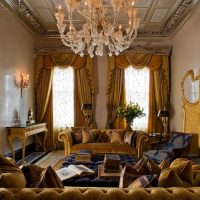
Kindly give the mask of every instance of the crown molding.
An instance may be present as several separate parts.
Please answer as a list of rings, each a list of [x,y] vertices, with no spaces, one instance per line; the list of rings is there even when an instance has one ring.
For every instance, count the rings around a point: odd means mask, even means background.
[[[22,20],[33,32],[40,34],[46,34],[47,32],[47,31],[44,26],[37,18],[29,8],[24,1],[12,0],[1,0],[0,3],[16,16]]]
[[[158,38],[162,40],[163,38],[170,37],[178,30],[176,29],[179,29],[181,25],[185,23],[185,18],[188,19],[187,16],[191,14],[193,9],[197,6],[200,1],[200,0],[181,0],[177,7],[172,13],[169,17],[169,18],[161,29],[160,31],[139,31],[138,34],[137,38],[140,39],[140,38],[144,39],[153,38]],[[0,4],[1,3],[6,7],[7,7],[9,11],[13,13],[19,18],[30,28],[41,37],[45,40],[57,40],[59,39],[59,35],[58,31],[48,31],[45,27],[43,23],[36,17],[31,9],[30,9],[28,4],[26,0],[22,1],[14,0],[0,0]]]

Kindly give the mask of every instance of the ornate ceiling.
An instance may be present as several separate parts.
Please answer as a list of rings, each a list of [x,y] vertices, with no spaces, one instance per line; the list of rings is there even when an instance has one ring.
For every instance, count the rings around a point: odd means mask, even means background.
[[[145,38],[163,38],[170,37],[174,32],[178,30],[180,26],[184,23],[193,12],[192,12],[198,4],[200,0],[135,0],[135,7],[137,8],[138,14],[141,18],[141,24],[140,24],[138,37]],[[64,8],[64,0],[0,0],[1,3],[13,13],[33,31],[42,36],[48,38],[59,38],[54,12],[55,13],[58,6],[60,3]],[[77,28],[82,27],[84,20],[81,16],[75,13],[73,18]],[[128,26],[128,20],[126,16],[122,13],[119,17],[119,21],[118,23],[125,27]],[[109,0],[103,0],[106,3],[111,1]],[[83,0],[80,2],[84,2]]]

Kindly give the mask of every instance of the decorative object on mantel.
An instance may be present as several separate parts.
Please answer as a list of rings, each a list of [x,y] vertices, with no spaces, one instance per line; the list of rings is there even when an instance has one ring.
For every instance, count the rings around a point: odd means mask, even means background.
[[[85,125],[86,127],[90,127],[91,122],[92,118],[91,120],[92,112],[92,104],[90,103],[85,103],[87,104],[83,104],[81,108],[81,109],[83,112],[85,121]]]
[[[23,89],[28,87],[29,83],[29,75],[27,75],[29,74],[25,75],[21,72],[18,76],[16,73],[15,78],[15,83],[18,89],[19,87],[21,94],[21,99],[22,97],[22,91]]]
[[[117,111],[119,117],[121,118],[125,118],[126,120],[126,131],[132,131],[131,126],[133,122],[134,119],[138,117],[140,118],[141,117],[145,116],[144,109],[140,107],[138,103],[131,102],[123,105],[118,106]]]
[[[167,136],[165,137],[169,136],[169,132],[168,128],[169,126],[168,121],[169,123],[169,118],[171,115],[170,111],[168,110],[164,107],[164,109],[160,109],[158,113],[157,117],[161,118],[162,123],[164,128],[164,130],[162,134],[163,137]]]
[[[33,118],[33,111],[32,111],[30,106],[29,105],[28,115],[26,123],[27,126],[35,124],[35,120]]]
[[[134,7],[134,0],[111,0],[111,3],[105,2],[101,0],[85,0],[85,5],[82,5],[82,1],[72,0],[66,0],[65,3],[68,12],[69,28],[68,32],[65,33],[67,24],[64,22],[65,18],[65,14],[60,5],[59,6],[58,11],[55,15],[57,20],[57,26],[59,30],[60,36],[63,44],[69,47],[77,54],[84,55],[84,51],[87,51],[92,58],[94,53],[98,56],[103,56],[103,49],[104,43],[109,50],[109,56],[116,55],[128,48],[133,42],[137,35],[137,31],[139,26],[140,20]],[[73,22],[73,16],[75,12],[80,14],[85,18],[86,22],[83,26],[82,30],[77,31]],[[128,16],[129,20],[129,24],[127,28],[123,29],[121,24],[117,24],[120,11],[125,13],[124,14]]]

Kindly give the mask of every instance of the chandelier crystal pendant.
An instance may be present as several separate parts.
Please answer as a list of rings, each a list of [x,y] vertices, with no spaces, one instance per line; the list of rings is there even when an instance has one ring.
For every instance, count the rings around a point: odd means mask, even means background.
[[[79,5],[81,4],[80,0],[65,0],[65,4],[67,8],[67,12],[69,24],[68,29],[65,20],[65,14],[62,10],[61,6],[59,5],[58,11],[55,15],[57,20],[57,26],[59,30],[60,36],[63,44],[69,47],[78,55],[83,56],[86,51],[92,58],[95,53],[98,57],[103,55],[103,47],[104,45],[108,48],[109,52],[109,56],[116,55],[128,48],[132,43],[136,37],[138,28],[139,27],[140,19],[137,15],[133,0],[112,0],[108,1],[102,0],[85,0],[84,6]],[[86,21],[81,30],[77,30],[73,22],[73,14],[76,10],[79,13],[84,17]],[[129,20],[128,23],[128,27],[123,31],[121,24],[118,24],[119,14],[120,12],[124,12],[127,16]]]

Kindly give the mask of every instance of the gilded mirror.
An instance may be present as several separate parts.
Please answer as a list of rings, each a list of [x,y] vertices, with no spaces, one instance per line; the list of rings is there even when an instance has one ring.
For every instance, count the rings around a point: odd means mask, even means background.
[[[184,100],[189,103],[197,103],[199,100],[199,93],[200,75],[195,76],[193,70],[189,70],[184,76],[182,80],[181,86],[182,88],[182,92],[183,100]]]

